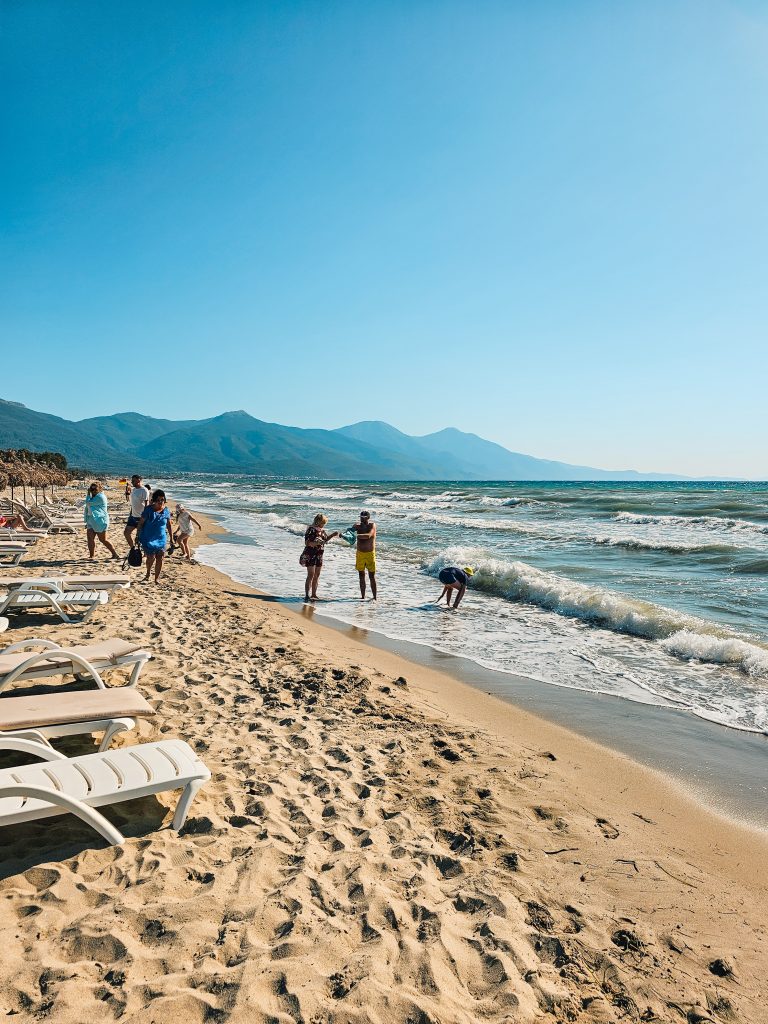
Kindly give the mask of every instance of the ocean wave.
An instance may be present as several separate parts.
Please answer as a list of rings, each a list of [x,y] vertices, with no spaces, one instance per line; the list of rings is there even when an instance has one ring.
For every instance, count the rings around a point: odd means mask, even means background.
[[[661,646],[669,653],[684,660],[693,660],[736,667],[747,675],[757,678],[768,678],[768,650],[735,638],[722,638],[702,634],[688,630],[682,630],[661,641]]]
[[[676,542],[633,537],[608,536],[595,536],[589,539],[598,546],[616,547],[633,551],[644,551],[675,554],[727,554],[741,550],[741,549],[732,545],[722,544],[703,544]]]
[[[768,574],[768,558],[757,558],[734,566],[733,571],[740,574],[753,575]]]
[[[513,562],[487,557],[479,548],[457,547],[446,548],[423,567],[430,576],[437,576],[446,565],[474,565],[475,571],[471,583],[472,589],[512,601],[523,602],[617,632],[655,641],[670,641],[664,648],[669,653],[687,660],[691,658],[730,665],[751,676],[768,677],[768,649],[745,641],[724,627],[660,605],[596,586],[587,585],[536,568],[524,562]],[[692,637],[700,638],[695,656],[690,653],[694,646]]]
[[[479,496],[476,501],[490,507],[517,507],[522,505],[537,504],[543,504],[535,499],[523,497],[489,496]]]
[[[417,522],[424,522],[470,530],[484,530],[501,531],[540,536],[550,536],[546,533],[542,533],[539,527],[512,520],[494,519],[486,519],[479,516],[453,516],[438,512],[421,512],[408,516],[408,519]]]
[[[305,524],[298,523],[286,516],[271,512],[264,515],[263,520],[269,525],[286,531],[294,535],[303,537],[307,527]]]
[[[759,533],[768,534],[768,527],[751,521],[715,516],[691,516],[640,514],[624,511],[619,511],[613,517],[615,521],[627,524],[671,526],[696,526],[714,529],[740,530]]]

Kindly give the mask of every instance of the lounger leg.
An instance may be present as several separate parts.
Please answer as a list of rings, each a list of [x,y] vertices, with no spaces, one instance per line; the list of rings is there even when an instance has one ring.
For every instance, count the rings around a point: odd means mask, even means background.
[[[58,602],[52,597],[46,594],[49,598],[50,603],[55,610],[63,620],[68,623],[72,623],[72,620],[67,614],[60,606]]]
[[[128,685],[131,687],[135,687],[137,685],[140,673],[145,663],[145,660],[139,660],[134,665],[130,677]]]
[[[121,718],[112,720],[104,733],[99,749],[100,752],[108,749],[112,739],[120,732],[131,730],[135,725],[135,719],[131,718]]]
[[[172,828],[177,831],[182,828],[186,819],[189,808],[197,792],[207,780],[203,779],[196,779],[188,783],[180,797],[174,815],[172,822]]]
[[[81,622],[84,622],[88,620],[96,607],[101,606],[95,603],[90,605],[82,615],[80,619]]]
[[[20,784],[16,784],[12,786],[0,787],[0,799],[7,797],[24,797],[41,800],[60,807],[72,813],[88,824],[96,831],[111,845],[121,845],[124,841],[124,836],[101,814],[81,801],[58,791],[49,790],[42,787]]]

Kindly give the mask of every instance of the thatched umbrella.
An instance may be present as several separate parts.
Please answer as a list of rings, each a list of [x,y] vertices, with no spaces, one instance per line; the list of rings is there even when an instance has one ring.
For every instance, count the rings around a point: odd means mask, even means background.
[[[14,501],[14,491],[21,483],[21,465],[14,451],[9,451],[4,452],[4,458],[2,466],[2,470],[7,479],[7,484],[11,489],[11,500]]]

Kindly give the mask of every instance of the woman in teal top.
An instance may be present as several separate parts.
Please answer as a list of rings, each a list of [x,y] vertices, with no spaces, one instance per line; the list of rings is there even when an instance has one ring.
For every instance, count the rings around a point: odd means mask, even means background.
[[[85,500],[84,519],[86,527],[87,541],[90,560],[95,558],[95,537],[111,552],[113,559],[120,559],[118,554],[106,536],[109,525],[108,505],[106,496],[103,492],[102,486],[98,481],[94,481],[90,486]]]
[[[155,565],[155,583],[157,583],[161,572],[165,553],[166,538],[172,542],[171,514],[166,505],[166,496],[162,490],[155,490],[152,495],[150,503],[145,509],[139,522],[136,539],[143,549],[146,557],[146,582],[150,579],[152,566]]]

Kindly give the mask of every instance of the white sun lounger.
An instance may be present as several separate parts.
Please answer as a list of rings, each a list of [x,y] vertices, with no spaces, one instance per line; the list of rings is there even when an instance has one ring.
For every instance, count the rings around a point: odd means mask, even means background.
[[[65,608],[76,609],[81,612],[79,621],[87,620],[95,608],[108,602],[109,596],[106,591],[77,590],[69,591],[63,590],[54,584],[37,583],[30,587],[26,586],[10,591],[0,605],[0,614],[13,610],[49,609],[59,615],[63,621],[70,623],[76,621],[66,613]]]
[[[68,675],[92,679],[98,689],[105,689],[105,684],[102,675],[111,669],[130,668],[132,672],[127,686],[136,687],[142,667],[151,659],[151,654],[138,644],[117,638],[108,638],[98,643],[65,648],[48,639],[30,638],[18,642],[0,651],[0,693],[14,682],[25,681]],[[44,648],[37,651],[33,648]]]
[[[77,526],[84,526],[82,516],[78,518],[72,517],[65,517],[34,505],[25,517],[27,525],[40,524],[51,534],[60,532],[75,533]]]
[[[9,623],[8,618],[0,616],[0,632],[7,630]]]
[[[0,699],[0,735],[26,736],[51,738],[104,732],[99,750],[106,750],[118,732],[134,729],[138,717],[150,717],[155,714],[154,709],[136,689],[127,687],[113,687],[87,691],[69,691],[4,697]]]
[[[39,584],[54,584],[63,590],[82,589],[90,587],[100,590],[123,589],[128,589],[131,585],[129,577],[125,574],[99,575],[52,576],[42,577],[24,577],[20,576],[10,577],[0,576],[0,589],[12,590],[25,586],[32,588]]]
[[[183,787],[171,825],[178,831],[183,825],[190,805],[197,791],[210,777],[210,771],[187,744],[179,740],[166,740],[68,758],[56,751],[41,738],[0,736],[0,749],[13,750],[38,756],[45,763],[0,769],[0,825],[11,825],[69,812],[78,816],[112,845],[120,845],[125,837],[95,808]]]
[[[6,543],[22,543],[28,546],[34,545],[45,535],[4,527],[0,527],[0,541]]]
[[[1,564],[10,567],[18,566],[21,561],[30,549],[25,545],[11,544],[0,542],[0,559],[4,560]]]

